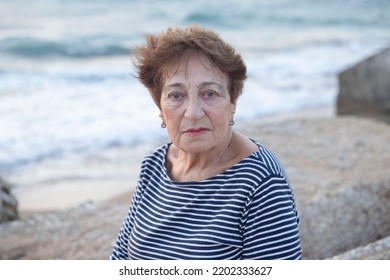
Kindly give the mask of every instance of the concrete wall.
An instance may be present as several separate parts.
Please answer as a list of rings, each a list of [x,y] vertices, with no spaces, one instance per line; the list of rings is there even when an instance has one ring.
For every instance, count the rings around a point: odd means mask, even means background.
[[[339,94],[337,100],[337,115],[344,115],[350,114],[376,118],[390,122],[390,48],[388,48],[371,57],[344,71],[339,74]]]

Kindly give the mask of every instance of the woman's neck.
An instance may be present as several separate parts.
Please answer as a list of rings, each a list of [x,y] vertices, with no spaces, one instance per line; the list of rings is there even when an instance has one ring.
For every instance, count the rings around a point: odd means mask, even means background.
[[[227,140],[225,145],[200,153],[190,153],[183,150],[173,144],[169,148],[167,156],[167,168],[172,180],[179,181],[197,181],[214,176],[228,169],[252,153],[257,150],[257,146],[248,139],[237,133],[233,132],[231,137]]]

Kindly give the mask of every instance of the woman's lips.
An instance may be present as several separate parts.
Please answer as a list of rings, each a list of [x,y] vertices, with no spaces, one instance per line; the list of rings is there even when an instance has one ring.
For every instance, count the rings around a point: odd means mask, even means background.
[[[201,127],[202,128],[192,128],[185,131],[184,133],[189,136],[197,136],[202,134],[208,131],[209,131],[209,129]]]

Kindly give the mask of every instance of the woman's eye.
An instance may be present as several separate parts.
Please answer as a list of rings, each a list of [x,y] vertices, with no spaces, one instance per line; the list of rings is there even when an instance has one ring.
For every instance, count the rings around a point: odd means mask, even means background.
[[[206,98],[214,98],[220,96],[217,94],[219,93],[213,90],[207,90],[203,92],[203,96]]]
[[[168,94],[168,99],[170,99],[176,101],[181,100],[183,98],[183,94],[179,92],[172,92]]]

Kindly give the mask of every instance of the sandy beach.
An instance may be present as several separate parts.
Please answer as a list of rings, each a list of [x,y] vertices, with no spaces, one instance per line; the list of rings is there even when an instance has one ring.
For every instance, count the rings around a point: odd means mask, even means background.
[[[134,148],[124,149],[112,149],[101,154],[92,156],[87,158],[81,158],[76,156],[64,159],[52,159],[35,164],[23,170],[23,172],[11,175],[7,178],[14,183],[15,187],[14,191],[19,203],[19,210],[22,212],[34,212],[58,210],[71,208],[87,202],[99,202],[114,198],[122,194],[131,193],[138,176],[139,167],[144,156],[151,151],[152,146],[144,146],[140,145]]]
[[[140,163],[144,155],[154,147],[140,147],[135,149],[121,150],[113,150],[104,155],[83,160],[76,164],[74,160],[46,162],[33,167],[18,177],[4,178],[15,184],[30,184],[28,188],[16,187],[15,192],[20,204],[20,220],[0,225],[0,259],[107,259],[111,252],[120,226],[126,214],[138,175]],[[268,147],[279,157],[288,174],[296,196],[298,208],[305,220],[314,210],[308,208],[307,203],[324,199],[338,192],[337,186],[355,186],[361,182],[372,184],[390,182],[389,165],[390,167],[390,152],[388,148],[390,141],[390,125],[372,120],[355,117],[336,117],[333,108],[327,107],[262,118],[249,122],[237,124],[235,129],[261,142]],[[326,254],[321,254],[304,256],[308,258],[320,258]],[[305,236],[311,233],[303,231]]]

